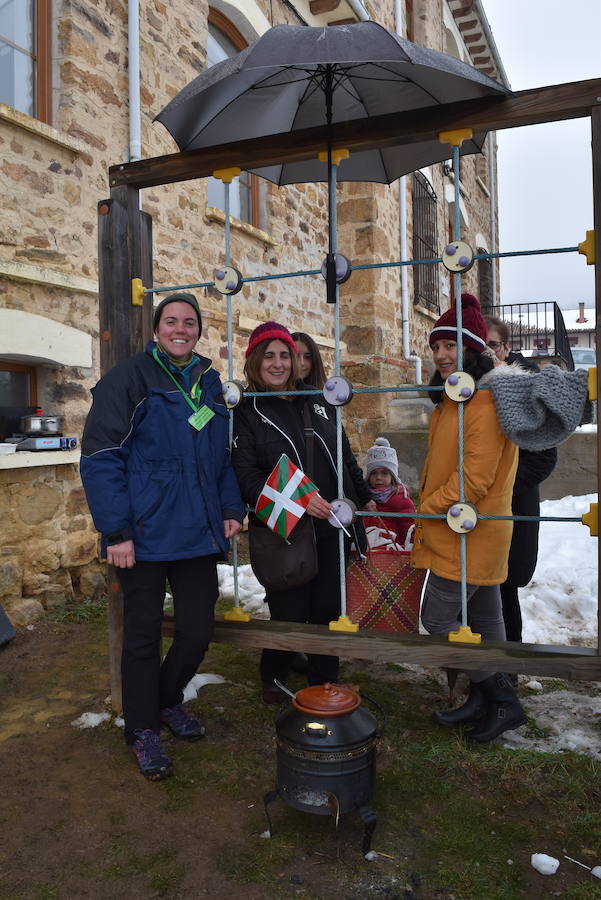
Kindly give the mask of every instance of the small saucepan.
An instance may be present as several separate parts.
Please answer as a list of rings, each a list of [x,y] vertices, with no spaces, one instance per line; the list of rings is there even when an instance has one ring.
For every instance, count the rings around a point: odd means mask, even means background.
[[[20,418],[20,426],[21,432],[32,436],[45,435],[61,434],[63,429],[64,416],[43,415],[29,415]]]

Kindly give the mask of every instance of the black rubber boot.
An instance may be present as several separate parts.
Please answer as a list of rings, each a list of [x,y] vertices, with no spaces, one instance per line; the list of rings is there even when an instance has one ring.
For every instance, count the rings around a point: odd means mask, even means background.
[[[478,684],[486,702],[486,712],[480,723],[472,730],[466,733],[466,738],[481,743],[489,742],[506,731],[515,729],[526,723],[527,718],[514,689],[507,675],[503,673],[496,673]]]
[[[445,727],[457,727],[461,725],[478,723],[486,711],[486,701],[480,689],[480,685],[470,681],[469,693],[466,702],[459,708],[437,711],[432,714],[432,718],[436,723]]]

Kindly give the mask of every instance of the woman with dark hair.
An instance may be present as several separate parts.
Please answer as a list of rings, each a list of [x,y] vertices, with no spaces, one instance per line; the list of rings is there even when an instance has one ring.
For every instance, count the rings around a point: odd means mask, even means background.
[[[141,773],[151,780],[160,780],[172,772],[172,763],[158,736],[162,725],[168,728],[177,739],[196,742],[206,733],[203,724],[183,708],[183,691],[202,660],[214,631],[214,608],[218,595],[217,562],[227,558],[230,538],[239,532],[245,510],[231,465],[228,444],[228,414],[223,402],[223,386],[209,359],[194,352],[202,330],[201,312],[194,294],[178,292],[165,297],[155,309],[153,324],[155,338],[138,354],[114,367],[96,385],[82,440],[81,475],[94,524],[101,533],[101,554],[115,569],[124,595],[122,683],[125,740],[135,755]],[[174,598],[175,637],[163,660],[161,652],[161,628],[167,580]]]
[[[507,516],[511,514],[511,498],[517,462],[517,447],[501,432],[490,390],[476,390],[471,398],[463,404],[464,444],[463,473],[465,500],[475,505],[480,514]],[[422,623],[430,634],[447,634],[456,629],[461,607],[460,535],[450,528],[445,519],[417,519],[412,564],[430,570],[422,608]],[[512,521],[480,519],[467,537],[467,585],[468,613],[472,629],[488,640],[505,640],[505,635],[499,586],[507,577],[507,562],[512,530]],[[441,390],[431,394],[436,405],[430,424],[429,449],[421,480],[419,513],[445,514],[459,499],[458,403]],[[473,670],[469,673],[470,687],[468,699],[461,708],[433,713],[435,721],[444,726],[474,725],[467,737],[479,742],[487,742],[507,730],[519,727],[527,720],[511,683],[504,674]],[[478,300],[470,294],[462,294],[462,335],[464,355],[463,369],[480,385],[494,375],[494,362],[486,343],[487,332]],[[458,335],[456,309],[452,306],[436,323],[429,337],[436,372],[430,383],[442,386],[451,374],[457,371]]]
[[[314,339],[304,332],[293,332],[292,337],[295,342],[298,354],[299,370],[299,376],[302,381],[317,388],[323,388],[327,378],[319,349]]]
[[[522,642],[522,620],[518,589],[527,585],[533,576],[537,561],[539,526],[537,521],[515,521],[509,555],[507,579],[500,586],[507,641]],[[551,474],[557,462],[557,448],[535,451],[519,448],[518,465],[512,499],[512,511],[514,515],[529,516],[538,516],[540,512],[539,484]],[[510,350],[510,332],[508,323],[497,317],[485,316],[488,332],[488,346],[501,362],[538,373],[539,367],[532,360]],[[509,676],[517,686],[517,675]]]
[[[249,339],[244,370],[250,392],[265,392],[265,396],[248,397],[235,411],[232,460],[244,501],[253,509],[266,481],[282,454],[286,454],[319,488],[319,494],[313,494],[306,510],[314,525],[318,562],[318,573],[311,581],[298,587],[282,590],[267,589],[266,598],[273,620],[326,625],[340,616],[340,593],[338,555],[338,530],[327,521],[332,509],[331,503],[338,495],[336,460],[336,423],[334,411],[320,396],[280,396],[277,392],[302,388],[305,384],[298,380],[298,353],[292,335],[285,327],[275,322],[268,322],[254,329]],[[259,667],[263,686],[262,699],[268,703],[281,703],[285,695],[274,685],[274,678],[285,684],[293,653],[286,651],[264,649]],[[343,473],[344,495],[354,501],[358,507],[372,508],[373,500],[343,431]],[[339,660],[337,656],[308,654],[307,678],[310,685],[337,681]],[[353,525],[355,543],[364,550],[366,543],[362,523]],[[251,512],[248,530],[267,527]],[[313,444],[313,467],[309,465],[306,437],[308,430]]]

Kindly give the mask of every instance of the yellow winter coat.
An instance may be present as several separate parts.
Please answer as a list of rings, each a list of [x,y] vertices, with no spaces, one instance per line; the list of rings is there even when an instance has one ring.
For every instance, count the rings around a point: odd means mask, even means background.
[[[474,504],[480,514],[511,515],[512,494],[518,458],[518,448],[501,432],[490,390],[477,390],[473,398],[464,404],[464,478],[465,500]],[[428,453],[421,480],[419,513],[446,513],[450,506],[459,499],[458,449],[458,404],[445,396],[433,413],[430,428]],[[467,582],[480,586],[501,584],[506,580],[508,557],[513,525],[511,521],[479,520],[473,531],[466,536]],[[460,581],[460,536],[449,528],[445,520],[416,519],[416,527],[412,563],[415,567],[431,569],[436,575],[456,582]]]

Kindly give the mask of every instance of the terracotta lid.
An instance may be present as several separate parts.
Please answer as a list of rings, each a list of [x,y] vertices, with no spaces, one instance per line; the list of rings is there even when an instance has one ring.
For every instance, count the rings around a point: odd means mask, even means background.
[[[350,713],[360,705],[361,699],[356,689],[352,686],[326,683],[322,685],[310,686],[297,692],[292,704],[295,708],[304,713],[314,715],[320,715],[326,717],[334,717]]]

